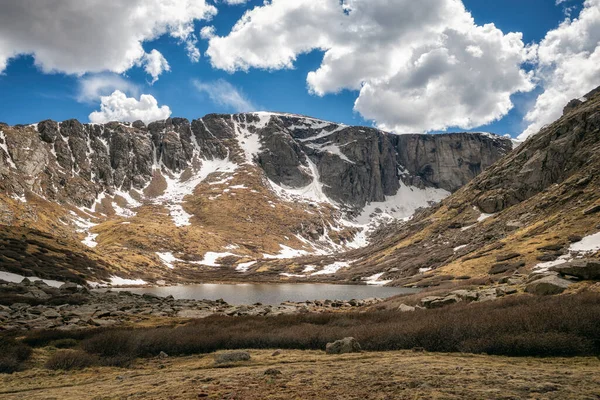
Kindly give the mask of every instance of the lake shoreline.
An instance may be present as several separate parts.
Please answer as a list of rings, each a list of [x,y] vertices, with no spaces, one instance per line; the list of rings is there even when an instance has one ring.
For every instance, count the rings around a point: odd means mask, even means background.
[[[161,326],[214,316],[240,317],[245,316],[276,316],[290,314],[344,312],[359,311],[383,302],[385,296],[345,300],[336,295],[328,296],[325,291],[320,291],[322,300],[285,301],[267,304],[259,301],[235,302],[223,300],[223,295],[215,299],[196,299],[176,298],[172,295],[162,296],[151,293],[135,293],[124,288],[116,290],[108,289],[90,291],[86,288],[72,283],[57,288],[48,285],[42,281],[25,281],[20,283],[0,282],[0,331],[20,331],[54,329],[65,330],[89,329],[99,327],[138,326]],[[139,291],[148,291],[150,288],[138,288]],[[227,288],[239,290],[240,286]],[[355,289],[359,286],[348,286]],[[312,290],[316,285],[310,285]]]

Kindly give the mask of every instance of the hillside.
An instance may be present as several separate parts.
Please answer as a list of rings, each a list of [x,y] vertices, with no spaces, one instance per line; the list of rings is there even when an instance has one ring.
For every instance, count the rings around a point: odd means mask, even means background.
[[[418,212],[413,219],[387,226],[376,234],[373,244],[367,248],[347,253],[338,258],[349,262],[349,268],[342,269],[331,279],[360,280],[365,276],[370,276],[380,284],[433,286],[453,284],[465,279],[482,278],[492,283],[515,273],[530,274],[578,258],[599,258],[600,252],[600,90],[595,90],[584,97],[585,101],[575,100],[566,107],[562,118],[542,130],[456,192],[434,207]],[[289,267],[290,271],[302,271],[303,264]],[[314,259],[305,263],[331,262]]]
[[[371,128],[347,126],[291,114],[254,113],[230,115],[209,115],[193,121],[177,118],[146,124],[136,123],[81,124],[74,119],[58,123],[50,120],[27,126],[0,125],[0,252],[3,271],[29,276],[97,283],[181,282],[201,279],[224,280],[268,280],[285,278],[276,272],[283,261],[298,256],[326,256],[365,246],[370,232],[382,222],[409,218],[416,210],[444,199],[511,150],[511,140],[489,134],[393,135]],[[332,270],[325,264],[312,278],[319,279]]]

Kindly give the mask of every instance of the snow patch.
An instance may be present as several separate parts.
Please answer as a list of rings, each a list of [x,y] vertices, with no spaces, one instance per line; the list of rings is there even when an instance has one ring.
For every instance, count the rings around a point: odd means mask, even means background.
[[[193,177],[184,181],[181,180],[183,172],[176,175],[172,178],[167,174],[162,174],[167,183],[167,188],[162,195],[154,199],[154,203],[164,205],[169,211],[174,224],[178,227],[191,225],[190,219],[192,216],[185,211],[181,204],[186,196],[193,193],[194,189],[209,176],[214,173],[232,173],[239,167],[228,159],[201,160],[202,164],[200,170],[195,173]]]
[[[320,271],[315,272],[311,274],[311,276],[324,275],[334,274],[340,270],[341,269],[350,267],[350,263],[348,262],[335,262],[326,266]]]
[[[587,253],[600,251],[600,232],[584,237],[580,242],[574,243],[569,247],[569,251],[576,252],[582,252]]]
[[[430,188],[419,188],[406,185],[400,180],[400,187],[395,195],[386,197],[384,202],[373,202],[366,205],[361,213],[355,220],[361,224],[368,224],[374,220],[381,222],[387,222],[395,219],[406,220],[412,217],[412,216],[418,208],[426,207],[434,203],[439,202],[451,194],[444,189]]]
[[[299,250],[291,248],[291,247],[280,244],[281,252],[276,255],[263,254],[263,258],[268,259],[287,259],[294,258],[302,256],[309,255],[310,253],[304,250]]]
[[[115,276],[111,276],[110,279],[110,284],[113,286],[136,286],[143,285],[147,284],[147,282],[141,279],[130,279],[122,278]]]
[[[308,165],[308,171],[313,178],[312,182],[307,186],[300,188],[293,188],[282,185],[279,185],[269,179],[272,190],[281,198],[288,201],[303,200],[318,203],[328,203],[336,206],[336,204],[327,197],[323,190],[324,185],[320,181],[317,167],[309,157],[306,158]]]
[[[174,267],[173,263],[178,262],[183,262],[183,261],[177,258],[170,252],[156,252],[156,254],[163,263],[170,269],[174,269]]]
[[[98,244],[95,240],[98,236],[98,234],[93,234],[95,233],[88,232],[88,234],[86,238],[82,241],[83,244],[91,248],[95,248]]]
[[[454,248],[453,251],[456,252],[468,246],[466,243],[465,245],[461,245]]]
[[[363,278],[367,285],[372,285],[383,286],[393,281],[391,280],[380,280],[380,279],[385,273],[386,272],[381,272],[365,278]]]
[[[234,256],[238,257],[240,256],[229,252],[217,253],[219,252],[206,252],[202,261],[194,262],[191,263],[195,264],[216,267],[220,267],[221,265],[215,262],[219,259],[228,256]]]
[[[249,268],[253,265],[257,263],[257,261],[249,261],[251,262],[241,263],[236,266],[236,271],[241,272],[247,272]]]

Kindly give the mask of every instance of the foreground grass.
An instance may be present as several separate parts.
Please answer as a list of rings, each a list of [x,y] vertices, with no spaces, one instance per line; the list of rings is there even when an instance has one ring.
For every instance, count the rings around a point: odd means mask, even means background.
[[[375,311],[360,313],[302,314],[273,317],[228,317],[218,316],[194,321],[185,325],[166,327],[69,331],[51,330],[30,333],[20,341],[4,340],[5,347],[20,346],[19,351],[5,350],[6,357],[0,359],[0,371],[12,372],[24,367],[23,346],[40,347],[50,346],[69,350],[58,351],[47,361],[46,366],[51,369],[74,369],[92,366],[129,366],[136,358],[153,357],[164,351],[172,357],[208,353],[225,349],[272,349],[323,350],[327,343],[348,336],[356,337],[363,349],[370,351],[386,351],[419,348],[433,352],[454,352],[514,356],[532,356],[543,357],[600,355],[600,293],[583,293],[582,294],[547,297],[519,296],[486,303],[459,304],[441,309],[402,313],[394,311]]]
[[[272,357],[273,350],[250,350],[252,360],[225,368],[215,367],[212,355],[141,359],[128,370],[106,367],[93,367],[78,371],[51,371],[38,367],[10,375],[0,375],[0,398],[8,400],[17,399],[193,399],[197,398],[254,400],[273,399],[349,400],[402,399],[595,399],[600,391],[600,381],[597,374],[600,364],[597,358],[511,358],[500,356],[436,353],[416,353],[411,351],[369,352],[336,356],[327,355],[320,351],[283,350],[279,356]],[[273,368],[280,370],[280,375],[265,375],[265,371]],[[36,353],[47,351],[38,349]],[[39,354],[33,357],[44,358]]]

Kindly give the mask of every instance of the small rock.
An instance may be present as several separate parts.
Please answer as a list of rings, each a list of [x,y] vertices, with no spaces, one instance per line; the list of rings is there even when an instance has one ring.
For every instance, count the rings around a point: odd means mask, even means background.
[[[555,244],[551,244],[543,246],[538,248],[538,250],[543,251],[558,251],[562,249],[563,249],[564,245],[560,243],[553,243]]]
[[[58,318],[62,315],[53,309],[49,309],[49,310],[43,312],[42,315],[45,317],[50,319],[54,318]]]
[[[569,235],[567,239],[572,243],[580,242],[583,238],[582,236],[576,235]]]
[[[588,215],[593,214],[599,212],[600,212],[600,205],[595,205],[590,208],[585,210],[584,213],[584,215]]]
[[[74,293],[78,291],[78,285],[74,283],[70,282],[66,282],[68,283],[65,283],[59,287],[59,290],[67,292]]]
[[[237,351],[233,352],[222,353],[215,355],[215,363],[218,364],[232,363],[235,362],[247,361],[251,359],[251,357],[249,353],[245,351]]]
[[[505,261],[519,257],[521,255],[518,253],[508,253],[510,254],[501,255],[497,256],[496,259],[499,262]]]
[[[169,357],[168,354],[163,351],[161,351],[158,356],[159,359],[165,359]]]
[[[282,373],[279,369],[272,368],[268,368],[264,373],[264,375],[274,376],[279,375],[283,374]]]
[[[345,338],[331,343],[327,343],[326,348],[326,354],[340,354],[361,352],[361,347],[359,343],[352,337],[347,337]]]
[[[271,355],[272,357],[276,357],[280,355],[281,355],[281,351],[279,350],[274,351]]]

